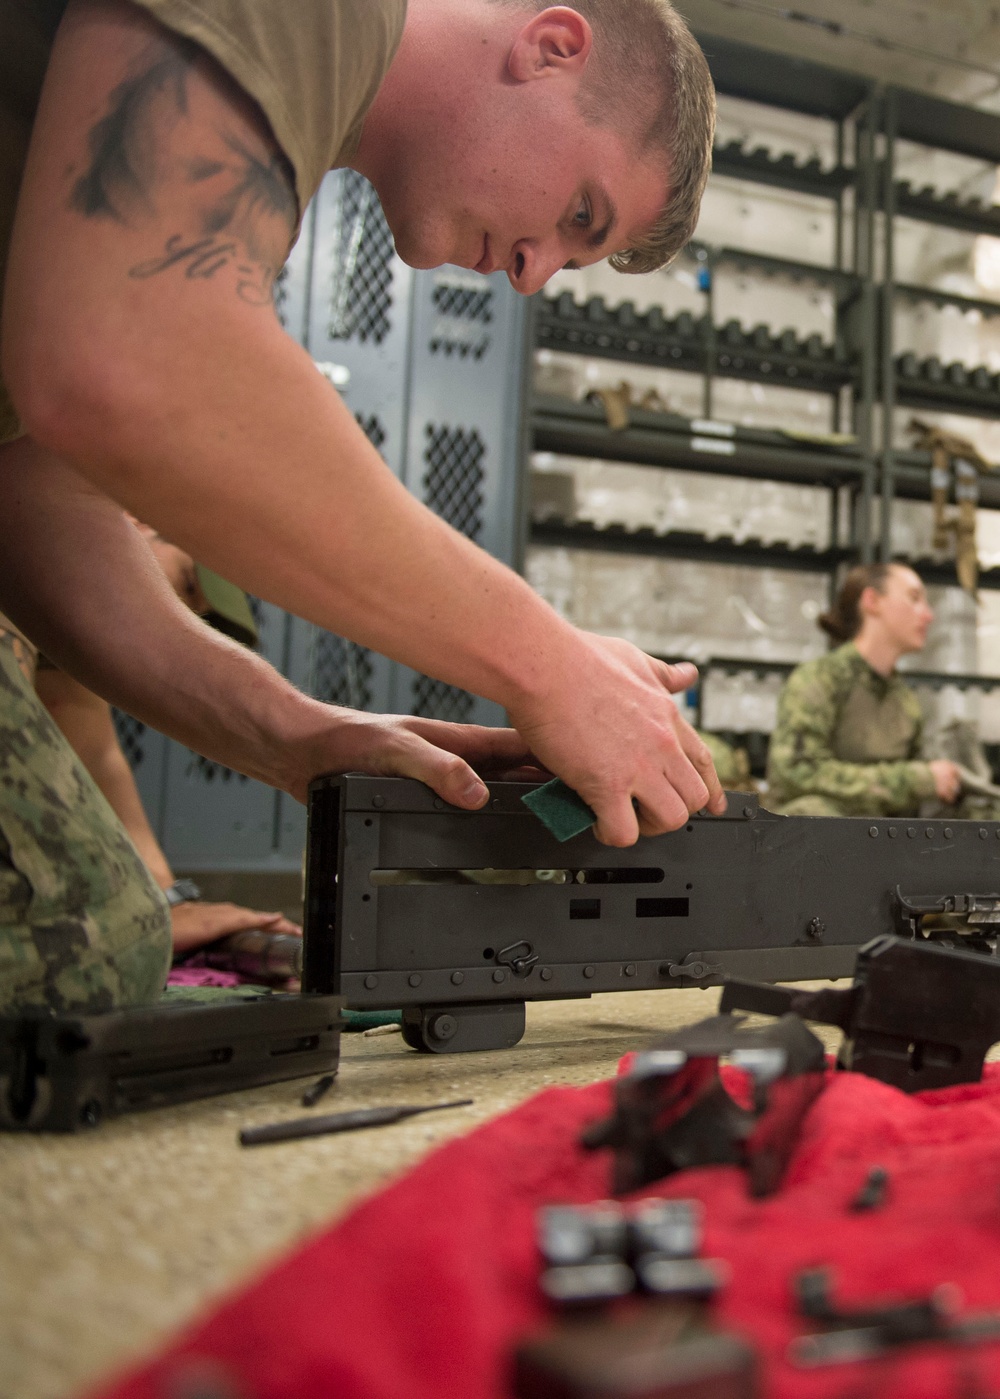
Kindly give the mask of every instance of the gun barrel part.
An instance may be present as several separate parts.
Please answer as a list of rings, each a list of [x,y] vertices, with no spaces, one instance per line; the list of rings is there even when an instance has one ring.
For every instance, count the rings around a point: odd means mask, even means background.
[[[779,1017],[793,1010],[792,1004],[797,992],[771,984],[736,981],[726,981],[723,985],[718,1009],[720,1014],[738,1010]]]

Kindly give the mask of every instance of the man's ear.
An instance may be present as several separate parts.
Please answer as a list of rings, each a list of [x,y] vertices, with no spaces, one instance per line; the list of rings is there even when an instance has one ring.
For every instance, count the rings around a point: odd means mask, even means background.
[[[567,73],[581,73],[585,67],[592,49],[593,37],[591,26],[579,12],[566,6],[552,6],[538,13],[523,26],[514,39],[508,59],[508,72],[518,82]]]

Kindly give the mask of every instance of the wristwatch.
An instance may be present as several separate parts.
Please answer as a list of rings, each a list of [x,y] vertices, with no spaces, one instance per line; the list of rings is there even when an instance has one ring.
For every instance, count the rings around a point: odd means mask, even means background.
[[[200,901],[203,897],[201,889],[193,880],[186,878],[177,880],[163,891],[168,903],[172,907],[183,903]]]

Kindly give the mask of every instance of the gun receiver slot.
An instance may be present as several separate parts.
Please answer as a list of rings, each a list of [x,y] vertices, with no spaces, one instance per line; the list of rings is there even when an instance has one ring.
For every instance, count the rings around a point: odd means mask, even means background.
[[[1000,932],[1000,895],[992,893],[905,894],[898,885],[895,890],[894,909],[897,931],[912,938],[946,940],[950,937],[960,937],[964,946],[976,951],[994,953],[993,941]]]
[[[583,869],[540,869],[522,868],[512,869],[476,868],[456,869],[439,868],[373,869],[369,872],[369,882],[376,887],[463,885],[498,886],[565,885],[658,884],[664,881],[664,869],[621,866]]]
[[[636,900],[636,907],[635,914],[636,918],[686,918],[690,916],[690,900],[684,896],[673,898],[640,898]]]

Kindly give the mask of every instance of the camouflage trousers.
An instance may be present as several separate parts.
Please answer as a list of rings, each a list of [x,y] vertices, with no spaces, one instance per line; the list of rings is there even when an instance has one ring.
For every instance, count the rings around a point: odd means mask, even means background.
[[[155,1001],[164,985],[172,951],[168,905],[114,813],[35,694],[33,686],[18,662],[15,637],[0,629],[0,1014],[45,1006],[60,1011],[94,1012]]]
[[[1000,803],[971,794],[962,797],[957,804],[947,806],[936,801],[922,802],[919,809],[911,812],[895,813],[901,819],[921,819],[934,818],[991,821],[1000,819]],[[766,807],[777,815],[827,817],[857,815],[856,811],[846,809],[848,804],[841,804],[830,798],[816,794],[806,794],[786,803]],[[766,796],[761,805],[766,805]],[[871,813],[879,816],[885,813]]]

